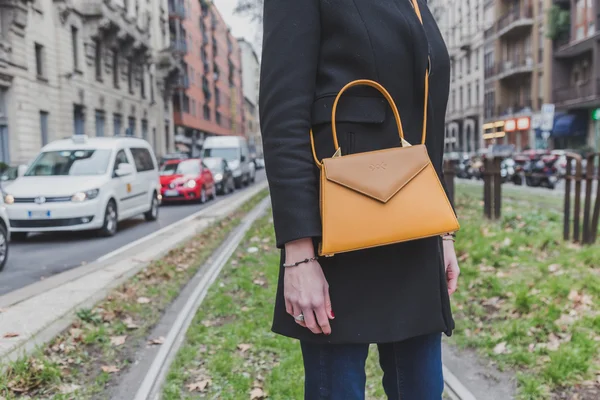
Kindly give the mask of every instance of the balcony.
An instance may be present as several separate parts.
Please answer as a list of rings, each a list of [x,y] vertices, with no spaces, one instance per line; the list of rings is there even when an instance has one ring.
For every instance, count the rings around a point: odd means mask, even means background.
[[[461,113],[462,114],[464,118],[474,117],[478,117],[482,115],[483,109],[481,105],[476,105],[472,104],[474,105],[469,105],[464,107]]]
[[[182,90],[188,89],[190,87],[188,75],[187,77],[187,73],[186,75],[180,75],[176,81],[175,85],[173,86],[177,89]]]
[[[182,39],[178,40],[171,40],[170,49],[175,52],[178,53],[187,53],[187,41]]]
[[[461,39],[460,48],[463,51],[470,51],[472,46],[475,34],[473,33],[469,33],[461,35]]]
[[[490,40],[494,38],[496,34],[496,26],[495,24],[490,27],[484,30],[484,40],[486,41]]]
[[[554,101],[557,106],[565,108],[573,107],[592,106],[600,104],[600,79],[594,80],[590,79],[588,80],[579,82],[575,84],[554,89],[553,96]]]
[[[186,10],[184,5],[182,2],[175,0],[169,0],[168,5],[169,14],[169,18],[181,19],[185,19],[186,17]]]
[[[520,102],[513,103],[512,105],[500,105],[496,107],[495,112],[492,118],[499,119],[520,116],[527,116],[532,114],[532,103],[531,99],[527,99]]]
[[[562,59],[576,57],[586,52],[591,52],[598,41],[600,41],[600,30],[594,34],[588,36],[582,39],[577,40],[567,37],[562,37],[554,41],[554,57],[558,59]],[[600,17],[598,22],[600,23]]]
[[[532,54],[524,54],[519,54],[509,59],[499,62],[496,67],[496,75],[497,79],[504,79],[513,77],[519,75],[532,73],[534,65]]]
[[[518,35],[522,34],[524,30],[532,29],[533,23],[533,12],[532,7],[522,7],[517,6],[500,17],[497,21],[497,26],[498,36],[503,36],[511,34]]]

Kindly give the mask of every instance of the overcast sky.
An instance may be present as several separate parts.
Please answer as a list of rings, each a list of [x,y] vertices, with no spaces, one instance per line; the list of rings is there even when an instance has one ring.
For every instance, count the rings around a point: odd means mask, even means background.
[[[214,3],[221,14],[227,23],[232,28],[232,33],[236,38],[243,37],[249,42],[253,44],[257,53],[260,53],[260,43],[258,43],[258,25],[248,18],[232,14],[238,0],[214,0]]]

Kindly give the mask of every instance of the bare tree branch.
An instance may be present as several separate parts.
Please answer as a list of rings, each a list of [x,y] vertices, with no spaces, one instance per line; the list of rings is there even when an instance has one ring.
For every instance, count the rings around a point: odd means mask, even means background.
[[[238,4],[234,10],[234,13],[240,15],[245,15],[249,16],[252,20],[257,22],[262,23],[263,11],[263,0],[238,0]]]

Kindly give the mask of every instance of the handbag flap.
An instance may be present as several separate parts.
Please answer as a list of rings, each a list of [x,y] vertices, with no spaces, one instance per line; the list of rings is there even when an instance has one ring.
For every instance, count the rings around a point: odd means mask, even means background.
[[[395,148],[355,154],[334,158],[323,159],[323,166],[327,180],[331,181],[384,203],[388,201],[431,163],[425,145],[415,145],[409,147]]]

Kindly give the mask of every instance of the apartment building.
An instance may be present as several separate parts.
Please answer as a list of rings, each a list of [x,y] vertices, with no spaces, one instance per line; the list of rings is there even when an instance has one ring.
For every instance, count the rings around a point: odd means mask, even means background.
[[[591,147],[596,152],[600,151],[600,0],[557,0],[550,15],[554,17],[548,22],[553,24],[551,34],[554,41],[553,74],[553,98],[557,111],[554,127],[551,133],[554,148],[565,148],[569,149]],[[564,22],[570,20],[570,24]]]
[[[170,102],[165,103],[173,73],[172,66],[157,66],[155,60],[166,43],[167,27],[166,1],[154,0],[143,2],[127,0],[92,0],[68,2],[58,2],[51,0],[16,0],[0,4],[0,160],[7,164],[27,163],[47,142],[75,134],[86,134],[92,136],[127,135],[142,137],[150,141],[159,155],[167,151],[171,145],[170,131]]]
[[[169,30],[172,49],[182,55],[182,68],[184,72],[180,78],[173,96],[174,119],[177,131],[176,144],[180,151],[186,151],[194,155],[199,154],[205,138],[212,135],[244,135],[244,121],[240,49],[236,41],[213,3],[206,0],[168,0],[169,12]]]
[[[551,102],[552,57],[552,43],[545,33],[547,12],[552,0],[496,0],[485,2],[484,63],[485,86],[484,91],[484,140],[486,144],[511,144],[518,151],[529,148],[546,147],[546,138],[541,131],[532,125],[532,116],[540,111],[543,104]]]
[[[259,80],[260,78],[260,64],[256,52],[251,44],[241,37],[238,42],[241,52],[242,80],[242,84],[244,99],[245,131],[251,148],[251,152],[259,156],[263,154],[261,133],[259,124],[258,109]]]
[[[483,97],[483,0],[434,0],[429,2],[429,6],[440,28],[450,55],[451,65],[451,80],[450,93],[446,116],[446,126],[445,151],[472,154],[482,147]]]

